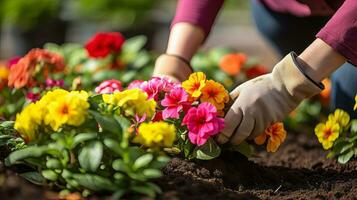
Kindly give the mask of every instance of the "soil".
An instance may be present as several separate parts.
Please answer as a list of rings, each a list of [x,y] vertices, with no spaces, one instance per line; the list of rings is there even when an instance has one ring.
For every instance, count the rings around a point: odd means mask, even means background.
[[[195,162],[183,160],[179,158],[175,158],[163,169],[165,176],[157,181],[164,192],[158,199],[244,199],[250,200],[259,199],[277,199],[281,200],[290,199],[294,200],[299,199],[357,199],[357,160],[351,160],[348,164],[342,165],[337,163],[336,159],[329,159],[325,158],[326,153],[317,142],[315,137],[311,135],[295,134],[288,134],[287,140],[276,153],[266,153],[263,149],[257,152],[256,156],[248,160],[240,154],[231,152],[224,152],[219,158],[209,161],[197,161]],[[0,171],[3,171],[0,181],[0,195],[1,199],[25,199],[30,200],[35,199],[56,198],[54,192],[35,186],[16,176],[14,172],[5,169],[1,166]],[[94,199],[109,199],[104,197]]]

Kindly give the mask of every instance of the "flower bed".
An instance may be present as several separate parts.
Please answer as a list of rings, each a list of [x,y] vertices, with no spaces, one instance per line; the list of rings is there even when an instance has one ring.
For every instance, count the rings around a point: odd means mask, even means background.
[[[215,142],[215,138],[224,127],[224,116],[232,101],[226,88],[230,88],[247,80],[268,72],[265,67],[258,65],[256,60],[240,53],[219,49],[206,54],[199,54],[193,59],[194,68],[199,69],[205,61],[208,68],[202,68],[205,72],[195,72],[184,82],[176,83],[164,78],[156,77],[150,78],[147,69],[153,59],[146,50],[141,50],[144,40],[140,37],[127,40],[119,33],[99,33],[90,39],[86,45],[47,45],[47,49],[34,49],[22,58],[14,60],[6,67],[2,67],[3,71],[1,79],[3,99],[1,103],[3,117],[10,120],[0,122],[0,146],[4,154],[4,163],[7,167],[20,168],[19,175],[33,183],[45,186],[60,191],[61,198],[92,197],[98,195],[110,195],[114,198],[144,196],[154,197],[159,193],[163,198],[172,196],[202,198],[246,198],[265,197],[265,191],[279,183],[273,194],[281,190],[305,189],[299,187],[309,184],[316,189],[316,185],[298,178],[314,174],[295,169],[292,163],[289,169],[269,166],[271,156],[264,152],[276,152],[286,139],[287,135],[282,122],[273,123],[260,135],[253,140],[244,142],[237,146],[226,145],[220,146]],[[315,132],[324,149],[332,149],[328,157],[336,156],[339,163],[346,163],[357,154],[356,120],[350,120],[348,114],[341,110],[336,110],[334,114],[330,114],[327,121],[316,125]],[[326,93],[304,104],[301,108],[294,112],[287,122],[289,128],[297,128],[303,120],[309,117],[318,122],[324,102],[316,99],[326,99]],[[293,149],[289,151],[279,164],[284,166],[290,163],[290,154],[295,155],[297,161],[304,162],[305,157],[298,157]],[[265,155],[260,159],[252,155],[255,145],[261,151],[256,155]],[[291,139],[287,149],[298,144]],[[290,186],[294,183],[286,177],[297,181],[298,187]],[[186,194],[188,186],[194,187],[194,191]],[[204,194],[200,192],[208,189],[214,192]],[[324,175],[320,179],[316,175],[316,182],[323,181]],[[306,153],[306,143],[300,153]],[[316,166],[305,167],[315,171]],[[175,194],[168,194],[172,189]],[[319,151],[318,156],[325,154]],[[324,170],[325,166],[317,166]],[[295,139],[301,137],[294,135]]]

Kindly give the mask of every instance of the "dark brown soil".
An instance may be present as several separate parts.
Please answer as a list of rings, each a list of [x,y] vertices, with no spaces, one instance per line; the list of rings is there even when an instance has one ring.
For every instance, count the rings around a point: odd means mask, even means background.
[[[357,199],[357,160],[353,160],[345,165],[338,164],[335,159],[325,159],[326,154],[313,136],[289,134],[287,140],[275,154],[267,153],[263,150],[257,153],[255,157],[248,160],[238,153],[226,152],[222,154],[220,158],[210,161],[189,162],[175,157],[164,170],[165,176],[157,182],[165,192],[158,199],[245,199],[249,200],[260,199],[277,199],[282,200],[289,199],[293,200],[300,199]],[[35,186],[16,176],[13,172],[6,170],[2,167],[0,172],[0,199],[26,199],[28,200],[36,199],[54,198],[53,193],[40,187]]]

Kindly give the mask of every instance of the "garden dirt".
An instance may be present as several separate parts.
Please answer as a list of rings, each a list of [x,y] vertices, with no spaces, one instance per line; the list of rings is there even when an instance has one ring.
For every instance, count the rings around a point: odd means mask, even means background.
[[[325,159],[326,153],[313,135],[295,134],[288,134],[287,140],[276,153],[267,153],[261,148],[253,158],[247,159],[238,153],[230,152],[224,152],[219,158],[209,161],[188,161],[175,157],[163,170],[165,176],[155,182],[165,191],[157,199],[166,199],[202,199],[206,200],[213,199],[240,199],[244,200],[265,199],[293,200],[304,199],[357,199],[357,160],[351,160],[348,164],[342,165],[337,163],[335,159]],[[18,200],[52,199],[56,198],[55,193],[44,188],[32,185],[16,175],[12,170],[7,170],[0,165],[0,200],[10,199]],[[108,197],[93,197],[90,199],[111,199]]]

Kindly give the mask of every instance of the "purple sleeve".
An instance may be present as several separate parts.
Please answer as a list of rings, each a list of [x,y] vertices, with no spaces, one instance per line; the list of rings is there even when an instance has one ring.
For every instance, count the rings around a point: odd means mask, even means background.
[[[324,41],[341,54],[350,62],[357,67],[357,0],[346,0],[342,6],[338,10],[325,26],[320,31],[316,36]]]
[[[224,0],[179,0],[176,10],[176,13],[173,21],[171,27],[175,24],[181,22],[185,22],[201,27],[204,31],[207,37],[209,33],[216,17],[218,12],[223,4]]]

